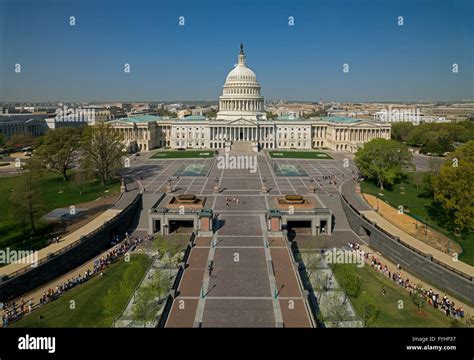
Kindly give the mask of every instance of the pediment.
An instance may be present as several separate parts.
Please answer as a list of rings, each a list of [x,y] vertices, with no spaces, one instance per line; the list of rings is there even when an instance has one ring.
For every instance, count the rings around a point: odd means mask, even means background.
[[[362,120],[362,121],[356,123],[350,124],[352,128],[353,127],[358,128],[358,127],[365,128],[368,126],[374,127],[375,126],[384,125],[378,123],[366,121]]]
[[[246,119],[242,117],[242,118],[231,121],[226,124],[229,125],[251,125],[256,126],[257,124],[256,122],[248,119]]]
[[[108,122],[107,123],[113,126],[121,126],[125,127],[134,128],[134,124],[126,121],[116,120]]]

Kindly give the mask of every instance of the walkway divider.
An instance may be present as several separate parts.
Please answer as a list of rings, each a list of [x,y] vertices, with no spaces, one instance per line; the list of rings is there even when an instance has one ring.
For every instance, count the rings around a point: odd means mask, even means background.
[[[167,297],[165,304],[164,309],[157,324],[157,328],[164,328],[167,320],[171,311],[174,300],[177,294],[178,289],[182,279],[184,272],[186,266],[192,249],[194,245],[194,242],[196,235],[195,231],[191,235],[188,245],[186,249],[183,257],[182,264],[179,268],[171,289],[170,293]]]

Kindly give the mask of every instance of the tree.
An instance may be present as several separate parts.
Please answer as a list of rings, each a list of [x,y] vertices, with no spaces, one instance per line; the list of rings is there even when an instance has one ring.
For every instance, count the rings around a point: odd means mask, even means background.
[[[137,290],[133,307],[132,312],[133,319],[137,321],[143,321],[143,325],[145,328],[147,322],[154,321],[160,306],[160,301],[167,294],[171,287],[171,281],[164,271],[158,271],[153,274],[151,281],[147,284],[142,286]]]
[[[426,300],[427,301],[425,296],[421,290],[421,285],[418,285],[414,291],[412,297],[414,303],[418,308],[421,313],[421,311],[422,307],[426,304]]]
[[[442,159],[434,157],[430,157],[429,161],[428,162],[428,166],[429,172],[435,174],[433,175],[438,175],[440,171],[442,164]]]
[[[38,146],[35,151],[35,155],[40,158],[48,170],[62,175],[64,181],[68,181],[67,171],[75,161],[75,155],[81,144],[81,134],[79,128],[69,127],[64,127],[48,131],[44,136],[40,138],[37,144]]]
[[[73,180],[78,187],[79,189],[80,195],[82,195],[85,187],[93,177],[93,174],[91,170],[86,168],[80,168],[79,170],[73,173]]]
[[[158,297],[158,301],[159,301],[165,297],[165,296],[169,291],[172,285],[169,277],[167,276],[165,271],[158,271],[153,274],[153,278],[151,282],[151,285],[153,289],[154,295],[155,293]]]
[[[272,112],[268,111],[266,111],[266,115],[267,119],[272,120],[277,118],[278,116],[278,115]]]
[[[158,256],[161,258],[170,251],[170,246],[168,241],[161,235],[157,235],[153,241],[152,246],[154,250],[158,252]]]
[[[207,118],[212,119],[210,118],[215,118],[217,115],[217,111],[213,110],[211,110],[206,113],[205,114]]]
[[[30,225],[33,234],[36,233],[36,220],[44,211],[43,199],[42,199],[41,194],[38,190],[42,172],[40,164],[36,161],[32,159],[25,167],[26,171],[19,175],[16,182],[11,195],[11,199],[12,209],[16,217],[25,221]]]
[[[439,174],[442,163],[441,158],[434,157],[430,157],[428,164],[429,169],[428,172],[424,173],[422,176],[420,192],[419,196],[424,197],[431,198],[435,201],[435,182],[436,178]]]
[[[346,320],[351,319],[351,315],[347,306],[343,300],[342,302],[338,293],[339,292],[333,292],[328,296],[327,303],[327,307],[325,316],[323,317],[323,321],[330,324],[336,328],[340,326],[340,324]]]
[[[408,139],[412,130],[413,130],[414,126],[411,122],[400,122],[392,124],[391,129],[391,135],[392,139],[393,139],[400,142],[406,142]]]
[[[361,279],[354,271],[354,266],[346,264],[335,264],[334,267],[334,271],[338,280],[339,284],[344,291],[345,295],[343,303],[345,304],[347,300],[347,296],[354,297],[354,298],[358,296],[360,292],[361,288]]]
[[[35,143],[35,139],[31,133],[19,133],[12,135],[8,141],[6,142],[6,146],[11,149],[18,149],[26,147],[32,147]]]
[[[446,131],[439,131],[437,132],[433,131],[429,131],[424,134],[424,145],[421,149],[420,152],[425,154],[442,155],[453,150],[453,140],[451,135]]]
[[[143,321],[143,327],[145,327],[146,323],[154,320],[158,309],[158,305],[155,298],[156,298],[152,284],[144,285],[138,289],[135,295],[135,301],[132,308],[132,317],[134,321]]]
[[[83,153],[82,166],[88,168],[94,169],[97,173],[103,185],[115,177],[122,165],[122,159],[125,148],[122,135],[113,129],[111,125],[100,121],[97,125],[89,126],[84,130],[83,141]]]
[[[412,155],[406,146],[393,140],[379,139],[373,139],[365,144],[363,148],[358,149],[354,159],[362,175],[374,181],[376,181],[382,190],[386,184],[390,185],[394,183],[396,179],[400,177],[403,173],[404,168],[411,165]]]
[[[308,252],[307,255],[305,263],[305,267],[308,278],[309,279],[311,279],[311,277],[317,270],[317,269],[321,267],[320,262],[320,255],[314,252]]]
[[[363,301],[362,306],[362,318],[364,323],[364,327],[370,327],[375,324],[375,322],[377,319],[379,314],[379,310],[377,309],[376,305],[371,302],[367,301]]]
[[[0,134],[0,147],[5,145],[5,136],[2,134]]]
[[[114,320],[118,315],[123,308],[122,304],[118,300],[119,294],[125,290],[120,284],[116,284],[115,286],[109,289],[103,299],[102,304],[104,310],[104,314],[112,320]]]
[[[450,154],[441,167],[439,173],[434,182],[435,196],[436,200],[440,201],[447,217],[451,223],[447,226],[452,228],[457,227],[461,230],[467,229],[474,230],[474,205],[473,201],[474,197],[474,140],[471,140]]]
[[[421,187],[420,192],[420,196],[429,198],[433,198],[434,196],[434,186],[435,176],[433,173],[427,172],[422,175]]]

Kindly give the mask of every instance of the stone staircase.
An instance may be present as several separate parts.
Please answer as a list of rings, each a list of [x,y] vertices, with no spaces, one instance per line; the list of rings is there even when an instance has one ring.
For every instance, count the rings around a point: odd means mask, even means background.
[[[230,154],[238,154],[243,155],[241,154],[255,155],[254,146],[254,142],[248,141],[234,141],[231,146]]]

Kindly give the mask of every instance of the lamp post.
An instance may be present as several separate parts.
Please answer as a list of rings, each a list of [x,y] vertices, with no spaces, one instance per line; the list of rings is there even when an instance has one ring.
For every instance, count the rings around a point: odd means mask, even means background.
[[[167,182],[166,192],[169,193],[171,193],[172,192],[171,179],[172,178],[168,177]]]
[[[267,180],[266,177],[263,177],[262,182],[262,188],[261,192],[265,194],[266,192],[267,194],[267,188],[266,184]]]
[[[215,179],[214,193],[219,193],[219,179],[217,176]]]

